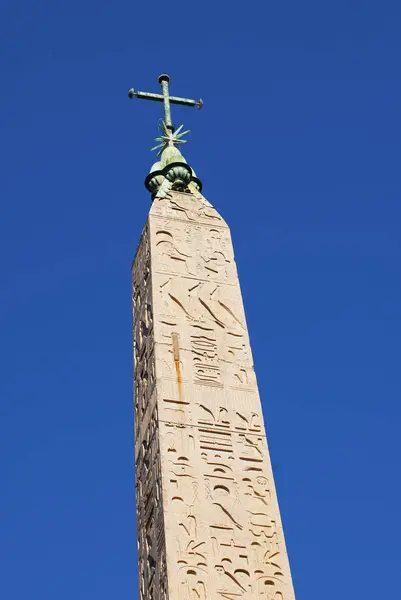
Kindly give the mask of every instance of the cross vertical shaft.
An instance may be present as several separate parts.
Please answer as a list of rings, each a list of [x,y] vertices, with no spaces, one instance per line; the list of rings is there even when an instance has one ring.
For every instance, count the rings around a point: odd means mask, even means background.
[[[166,128],[172,131],[174,130],[171,118],[170,98],[169,93],[169,83],[170,79],[168,75],[163,74],[159,76],[158,80],[161,85],[163,98],[165,119]]]

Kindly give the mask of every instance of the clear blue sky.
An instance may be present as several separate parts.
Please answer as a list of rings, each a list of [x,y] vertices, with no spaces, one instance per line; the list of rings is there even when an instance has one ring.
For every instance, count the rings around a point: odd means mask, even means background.
[[[130,265],[151,200],[142,183],[152,161],[151,149],[162,107],[126,98],[128,87],[158,92],[157,76],[163,71],[172,75],[171,93],[205,99],[203,112],[179,107],[173,118],[192,130],[185,154],[204,182],[204,193],[231,225],[298,600],[394,600],[401,597],[400,371],[401,310],[400,107],[401,10],[399,1],[307,0],[228,2],[148,2],[69,0],[2,0],[0,11],[1,119],[0,239],[1,273],[0,323],[1,344],[0,595],[7,600],[118,600],[137,598],[132,442]]]

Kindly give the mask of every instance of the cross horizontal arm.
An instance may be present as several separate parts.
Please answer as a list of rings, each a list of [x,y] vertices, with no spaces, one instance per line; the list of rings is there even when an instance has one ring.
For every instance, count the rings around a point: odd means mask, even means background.
[[[178,97],[170,96],[170,103],[178,104],[183,105],[195,106],[199,109],[201,109],[203,105],[203,102],[201,98],[197,101],[196,101],[192,99],[182,98]]]
[[[128,93],[130,99],[131,98],[136,97],[141,99],[145,99],[155,101],[164,102],[164,97],[160,94],[150,93],[139,91],[135,91],[134,89],[130,89]],[[169,96],[170,103],[182,105],[192,106],[201,109],[203,105],[202,99],[196,100],[171,96]]]

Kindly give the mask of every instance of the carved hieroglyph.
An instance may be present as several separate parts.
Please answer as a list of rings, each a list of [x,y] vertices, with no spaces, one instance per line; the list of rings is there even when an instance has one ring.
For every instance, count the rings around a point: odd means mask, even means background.
[[[166,197],[154,199],[133,265],[134,362],[135,384],[135,450],[140,598],[159,600],[294,600],[294,594],[265,433],[241,295],[228,225],[199,192],[186,193],[171,191]]]

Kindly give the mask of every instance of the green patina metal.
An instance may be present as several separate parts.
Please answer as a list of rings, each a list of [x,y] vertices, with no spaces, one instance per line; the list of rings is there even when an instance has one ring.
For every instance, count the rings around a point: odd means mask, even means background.
[[[171,119],[171,113],[169,93],[169,86],[168,88],[169,81],[169,77],[165,75],[159,77],[159,83],[161,84],[164,106],[165,120],[165,124],[166,128],[172,132],[174,131]]]
[[[132,87],[129,91],[128,95],[130,99],[135,97],[148,100],[163,102],[164,104],[164,121],[167,128],[172,132],[174,132],[174,127],[171,118],[171,111],[170,104],[177,104],[195,107],[201,109],[203,105],[202,99],[196,100],[172,96],[169,93],[169,87],[170,77],[165,74],[161,74],[158,79],[162,89],[162,94],[157,94],[139,91],[135,91]]]
[[[135,91],[132,87],[129,91],[129,97],[131,98],[136,97],[141,99],[145,99],[160,102],[164,102],[164,97],[160,94],[144,92],[140,91]],[[192,99],[182,98],[174,96],[169,96],[169,102],[172,104],[186,105],[199,108],[199,109],[203,107],[203,102],[200,98],[198,101]]]
[[[177,104],[195,107],[201,109],[204,101],[170,96],[169,91],[170,77],[163,73],[158,79],[162,89],[162,94],[157,94],[139,91],[132,88],[127,92],[130,99],[135,98],[163,102],[164,106],[164,120],[160,126],[161,136],[155,139],[159,143],[151,150],[158,150],[157,155],[161,157],[159,161],[153,165],[145,182],[146,187],[154,194],[168,182],[177,189],[184,189],[190,182],[195,188],[200,190],[202,185],[195,173],[186,163],[184,158],[176,146],[187,141],[181,138],[189,132],[189,130],[182,132],[183,124],[175,130],[171,116],[171,104]]]
[[[183,126],[182,124],[176,131],[171,131],[167,123],[163,121],[160,127],[162,135],[154,140],[160,143],[150,150],[158,150],[157,155],[161,155],[164,149],[170,146],[175,146],[186,142],[186,140],[182,139],[185,134],[189,133],[189,129],[181,133]]]

